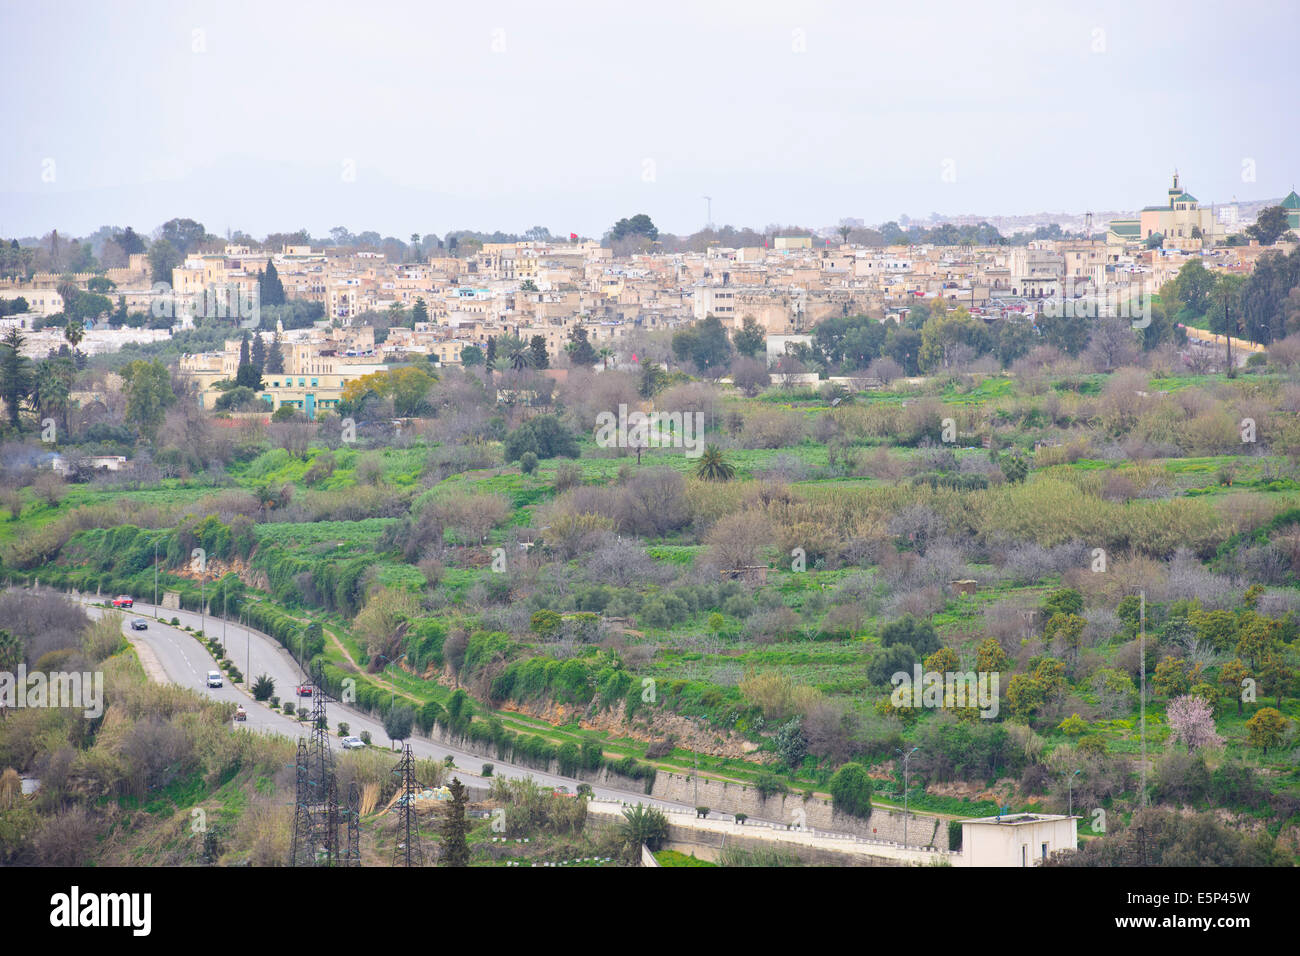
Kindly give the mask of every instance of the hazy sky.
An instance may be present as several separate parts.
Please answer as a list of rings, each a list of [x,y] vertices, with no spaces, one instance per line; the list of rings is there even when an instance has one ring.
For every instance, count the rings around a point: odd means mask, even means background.
[[[6,134],[0,152],[0,236],[87,232],[106,223],[150,230],[173,215],[200,219],[212,232],[307,229],[318,236],[337,225],[401,236],[463,228],[601,233],[617,218],[646,211],[664,231],[687,233],[704,225],[709,194],[715,223],[829,225],[846,216],[877,222],[906,215],[1131,209],[1162,200],[1174,166],[1201,202],[1279,197],[1299,181],[1300,5],[1294,2],[890,2],[420,2],[53,2],[0,0],[0,101]]]

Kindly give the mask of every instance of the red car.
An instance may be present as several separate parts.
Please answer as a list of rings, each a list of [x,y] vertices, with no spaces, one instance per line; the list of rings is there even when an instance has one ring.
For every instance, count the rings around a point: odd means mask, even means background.
[[[133,600],[130,596],[120,595],[112,600],[111,605],[116,608],[129,608],[133,607]]]
[[[300,697],[311,696],[312,692],[312,686],[304,684],[299,686],[297,689],[297,695]]]

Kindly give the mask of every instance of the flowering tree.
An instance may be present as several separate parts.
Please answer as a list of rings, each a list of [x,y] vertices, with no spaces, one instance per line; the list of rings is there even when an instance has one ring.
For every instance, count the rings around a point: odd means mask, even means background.
[[[1201,696],[1185,695],[1175,698],[1167,707],[1167,717],[1174,740],[1186,743],[1189,754],[1199,747],[1222,744],[1223,739],[1216,731],[1210,706]]]

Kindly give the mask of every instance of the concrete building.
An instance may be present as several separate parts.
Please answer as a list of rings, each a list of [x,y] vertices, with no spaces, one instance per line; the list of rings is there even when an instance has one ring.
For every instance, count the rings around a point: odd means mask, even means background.
[[[961,820],[962,834],[961,865],[985,867],[1028,867],[1037,865],[1059,850],[1077,850],[1077,817],[1064,815],[1019,813],[989,817]]]

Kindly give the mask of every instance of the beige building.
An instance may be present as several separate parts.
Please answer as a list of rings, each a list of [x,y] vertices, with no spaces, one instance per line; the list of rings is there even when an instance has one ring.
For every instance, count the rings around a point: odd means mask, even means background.
[[[967,866],[994,867],[1029,867],[1038,865],[1057,851],[1077,849],[1077,816],[1021,813],[962,820],[961,864]]]

